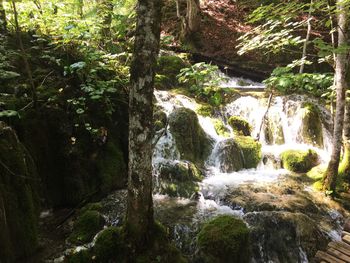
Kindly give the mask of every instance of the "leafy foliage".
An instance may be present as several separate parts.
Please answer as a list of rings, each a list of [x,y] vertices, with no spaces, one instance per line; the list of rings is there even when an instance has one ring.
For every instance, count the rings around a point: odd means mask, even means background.
[[[286,94],[297,93],[308,93],[318,97],[323,96],[331,96],[328,91],[333,84],[333,75],[330,73],[320,74],[322,73],[307,73],[297,74],[293,73],[291,67],[277,67],[268,79],[264,81],[268,88],[272,88],[278,91]]]

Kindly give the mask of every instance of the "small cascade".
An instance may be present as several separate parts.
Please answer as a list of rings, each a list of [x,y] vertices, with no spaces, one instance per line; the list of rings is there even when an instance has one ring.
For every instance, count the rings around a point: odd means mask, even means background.
[[[332,125],[330,113],[315,100],[302,96],[278,96],[273,98],[267,116],[267,120],[263,120],[267,107],[267,98],[242,95],[221,109],[215,116],[207,117],[197,115],[200,126],[213,143],[211,152],[199,168],[203,177],[190,186],[194,189],[200,189],[197,194],[191,195],[186,192],[186,198],[180,197],[176,193],[182,191],[177,189],[173,195],[155,194],[155,203],[158,208],[172,206],[164,213],[172,213],[172,209],[180,210],[186,215],[185,219],[170,217],[169,222],[173,230],[173,237],[179,247],[189,255],[193,255],[195,248],[195,237],[200,225],[207,219],[219,214],[228,214],[244,219],[249,225],[259,223],[264,224],[277,215],[280,221],[291,220],[296,223],[305,218],[297,213],[295,221],[289,218],[292,214],[283,215],[284,209],[261,214],[259,204],[252,204],[244,209],[239,198],[235,199],[235,191],[241,192],[245,188],[253,187],[253,191],[249,189],[247,197],[256,192],[262,195],[261,201],[268,200],[278,207],[280,202],[274,201],[280,199],[278,195],[269,194],[266,190],[259,193],[264,187],[270,187],[274,181],[282,185],[288,180],[289,171],[282,169],[280,155],[284,150],[297,149],[303,150],[312,149],[318,153],[322,162],[327,162],[330,148],[331,134],[329,130]],[[260,132],[260,142],[262,146],[262,160],[256,168],[246,169],[223,166],[223,150],[230,152],[226,144],[236,140],[233,132],[228,139],[216,133],[214,122],[218,120],[228,126],[226,121],[232,116],[238,116],[248,121],[251,125],[253,139]],[[169,168],[165,177],[169,180],[168,176],[182,177],[182,183],[196,173],[194,168],[198,163],[184,159],[177,148],[175,138],[168,128],[158,141],[155,147],[153,158],[154,172],[156,179],[156,188],[160,186],[162,178],[159,173],[162,167],[170,166],[182,169],[181,176]],[[154,91],[158,106],[169,117],[175,109],[183,107],[196,111],[200,105],[193,99],[186,96],[172,93],[168,91]],[[319,140],[322,144],[318,145],[316,141],[305,139],[305,125],[306,106],[309,102],[317,106],[322,132]],[[299,239],[296,239],[293,252],[299,262],[308,262],[308,253],[301,245]],[[270,262],[276,262],[264,246],[264,241],[257,240],[258,254]],[[254,262],[263,262],[256,257]],[[260,131],[261,121],[264,121],[261,132]],[[226,162],[235,161],[227,158]],[[285,192],[291,191],[287,186]],[[332,227],[326,227],[330,232]],[[184,122],[184,126],[190,124]],[[326,222],[326,226],[332,225]],[[292,222],[287,225],[291,227]],[[249,197],[245,202],[249,202]]]

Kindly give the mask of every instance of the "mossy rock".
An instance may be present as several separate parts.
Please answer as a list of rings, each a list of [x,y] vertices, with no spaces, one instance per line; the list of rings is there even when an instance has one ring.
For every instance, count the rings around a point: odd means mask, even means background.
[[[98,183],[100,192],[107,193],[114,189],[121,188],[125,186],[127,178],[126,173],[126,165],[123,153],[119,145],[115,142],[111,140],[106,143],[100,153],[96,162],[98,172],[97,174],[99,181]]]
[[[219,161],[219,165],[221,172],[229,173],[231,172],[238,171],[244,168],[244,164],[242,151],[240,147],[237,142],[233,139],[225,139],[227,140],[220,141],[218,145],[217,146],[217,157]]]
[[[206,134],[202,128],[199,123],[198,118],[195,112],[187,108],[176,108],[170,115],[169,118],[170,133],[171,132],[175,139],[177,148],[179,151],[182,159],[190,161],[196,164],[201,166],[209,155],[211,151],[212,147],[212,141]]]
[[[232,128],[234,133],[238,135],[250,136],[252,131],[252,128],[250,124],[244,119],[238,116],[232,116],[228,119],[228,123]]]
[[[185,263],[187,262],[182,256],[179,250],[172,244],[168,238],[166,229],[160,223],[154,223],[154,226],[150,230],[150,236],[145,248],[140,252],[136,254],[134,251],[130,251],[131,243],[130,239],[126,234],[125,229],[121,227],[110,227],[101,232],[97,238],[95,245],[93,248],[93,254],[96,258],[96,262],[106,263],[111,262],[127,262],[146,263],[153,262]],[[132,260],[129,259],[132,254]]]
[[[323,148],[324,143],[323,140],[323,134],[322,121],[320,116],[320,112],[319,108],[315,105],[311,103],[305,103],[302,107],[302,133],[303,141],[308,144],[319,147],[319,148]]]
[[[15,262],[20,258],[24,260],[35,252],[38,247],[38,230],[39,198],[40,189],[39,184],[40,181],[37,172],[35,164],[31,156],[23,145],[19,140],[15,131],[4,123],[0,121],[0,159],[2,163],[0,166],[0,256],[0,262]]]
[[[214,113],[214,111],[213,106],[212,106],[208,104],[202,104],[196,109],[196,113],[202,116],[208,117],[212,117]]]
[[[97,236],[95,244],[93,248],[93,253],[96,257],[97,262],[104,263],[110,262],[111,259],[122,259],[126,257],[126,253],[127,249],[125,243],[125,235],[123,229],[120,227],[109,227],[104,230]]]
[[[86,243],[91,242],[94,236],[103,228],[105,221],[102,215],[97,211],[86,211],[86,212],[79,216],[75,222],[74,221],[73,231],[70,236],[68,240],[72,243],[77,244],[82,244]]]
[[[214,125],[215,131],[216,131],[218,135],[225,137],[230,137],[230,131],[221,120],[217,119],[215,120],[214,121]]]
[[[236,143],[237,143],[241,150],[243,155],[243,164],[244,168],[248,169],[257,167],[262,158],[261,143],[253,139],[252,137],[248,136],[237,136],[234,138]]]
[[[156,132],[161,130],[165,128],[167,124],[167,116],[165,112],[161,110],[156,110],[154,114],[154,124],[155,130]]]
[[[67,256],[65,258],[64,262],[67,263],[89,263],[93,262],[93,256],[90,250],[86,249],[82,250],[80,250],[80,251]]]
[[[180,197],[189,198],[199,191],[199,182],[203,179],[203,175],[193,163],[187,162],[175,162],[173,163],[167,162],[159,165],[158,170],[158,179],[156,185],[155,183],[154,192],[155,192],[175,197]]]
[[[168,89],[179,86],[179,83],[177,79],[177,75],[179,74],[181,69],[187,67],[188,65],[183,59],[177,56],[173,56],[168,55],[164,56],[161,56],[158,58],[156,70],[155,87],[158,89]]]
[[[281,155],[282,163],[284,168],[290,171],[300,173],[304,173],[308,172],[308,171],[319,163],[319,158],[317,153],[313,150],[310,149],[306,151],[300,150],[290,150],[284,151]]]
[[[223,215],[217,217],[204,225],[198,235],[198,245],[201,257],[205,263],[243,263],[250,262],[250,251],[249,230],[245,223],[241,220],[228,215]]]

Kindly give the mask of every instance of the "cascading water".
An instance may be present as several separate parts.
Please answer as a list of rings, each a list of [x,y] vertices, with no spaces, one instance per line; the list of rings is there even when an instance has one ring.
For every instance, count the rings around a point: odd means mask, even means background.
[[[174,239],[182,243],[178,246],[189,254],[193,253],[193,241],[194,235],[198,229],[198,223],[217,214],[231,214],[243,218],[245,213],[242,207],[235,205],[227,205],[226,199],[230,190],[241,185],[262,185],[277,181],[279,177],[289,173],[273,160],[272,164],[268,160],[272,155],[272,159],[278,159],[281,152],[287,149],[314,149],[319,155],[322,162],[326,162],[328,159],[331,139],[328,127],[331,127],[331,117],[329,112],[312,99],[301,96],[274,97],[267,113],[272,132],[269,140],[264,125],[260,135],[260,140],[262,147],[263,160],[256,169],[244,169],[240,171],[227,173],[220,171],[220,145],[226,138],[217,134],[213,119],[218,119],[226,125],[228,130],[232,129],[227,125],[227,121],[230,116],[239,116],[245,118],[253,127],[252,137],[256,137],[259,131],[263,117],[267,109],[267,98],[248,96],[242,96],[223,107],[220,114],[216,114],[215,118],[198,116],[199,123],[205,132],[214,142],[212,151],[205,163],[204,173],[205,177],[200,184],[200,194],[195,200],[195,209],[186,223],[175,223],[174,229]],[[318,104],[322,121],[322,137],[323,145],[318,147],[305,141],[302,132],[304,110],[302,106],[307,102]],[[167,130],[164,136],[160,138],[155,148],[153,160],[156,178],[158,175],[159,161],[176,162],[182,161],[171,132]],[[196,111],[199,105],[192,99],[183,95],[177,95],[167,91],[154,91],[158,106],[169,116],[176,108],[183,107]],[[165,206],[164,201],[170,199],[163,195],[156,195],[155,202],[158,207]],[[299,262],[307,262],[307,257],[304,250],[298,246]],[[184,245],[183,239],[193,239],[188,246]],[[182,198],[172,198],[179,202],[183,202]],[[259,253],[266,258],[266,251]],[[256,257],[254,262],[263,262]],[[273,258],[269,258],[270,262],[275,262]],[[252,223],[247,219],[248,224]]]

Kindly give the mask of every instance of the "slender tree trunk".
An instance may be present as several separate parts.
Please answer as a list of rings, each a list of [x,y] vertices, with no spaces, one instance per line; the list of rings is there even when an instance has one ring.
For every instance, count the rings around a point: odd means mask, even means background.
[[[344,144],[344,152],[342,162],[340,166],[340,172],[346,179],[347,182],[350,182],[350,103],[349,100],[346,104],[345,116],[344,121],[344,132],[343,136]]]
[[[34,108],[37,108],[37,99],[36,88],[33,80],[32,73],[30,66],[28,61],[27,54],[24,47],[21,34],[21,30],[18,21],[18,14],[15,2],[16,1],[12,0],[12,4],[14,15],[15,26],[16,34],[20,48],[21,54],[23,61],[26,73],[27,73],[28,78],[31,90],[32,99]]]
[[[111,27],[112,19],[113,7],[113,2],[110,0],[101,0],[97,2],[98,4],[98,14],[102,20],[101,23],[101,27],[100,34],[103,42],[106,42],[102,39],[109,38],[111,38]]]
[[[311,24],[311,19],[313,4],[313,0],[311,0],[308,14],[307,23],[307,32],[305,40],[303,47],[302,56],[302,62],[300,68],[299,73],[303,73],[304,71],[305,63],[307,56],[307,48],[309,41],[310,36],[312,27]]]
[[[345,100],[345,94],[347,86],[346,79],[347,70],[348,58],[347,59],[348,52],[338,52],[336,56],[336,69],[335,73],[337,97],[336,102],[336,113],[334,126],[332,151],[331,158],[328,164],[326,172],[324,176],[324,189],[330,191],[334,192],[335,190],[339,164],[340,159],[340,155],[342,143],[342,136],[344,120]],[[347,36],[348,32],[348,21],[347,17],[349,12],[349,8],[344,6],[344,0],[337,0],[338,32],[338,47],[342,47],[347,44],[348,40]]]
[[[78,9],[77,11],[80,18],[81,20],[84,16],[83,8],[84,6],[84,0],[78,0]]]
[[[199,0],[187,0],[187,34],[190,35],[193,33],[198,32],[200,28],[201,17],[200,12],[200,5]]]
[[[137,15],[137,21],[134,48],[133,59],[130,72],[131,74],[131,88],[129,96],[129,154],[128,189],[128,200],[126,222],[126,229],[128,236],[133,243],[134,249],[139,249],[149,240],[150,234],[150,230],[154,225],[152,191],[152,146],[153,124],[153,99],[155,68],[159,49],[162,0],[138,0],[138,4],[136,9]]]
[[[0,0],[0,34],[6,34],[7,32],[7,26],[6,15],[3,3],[3,0]]]

